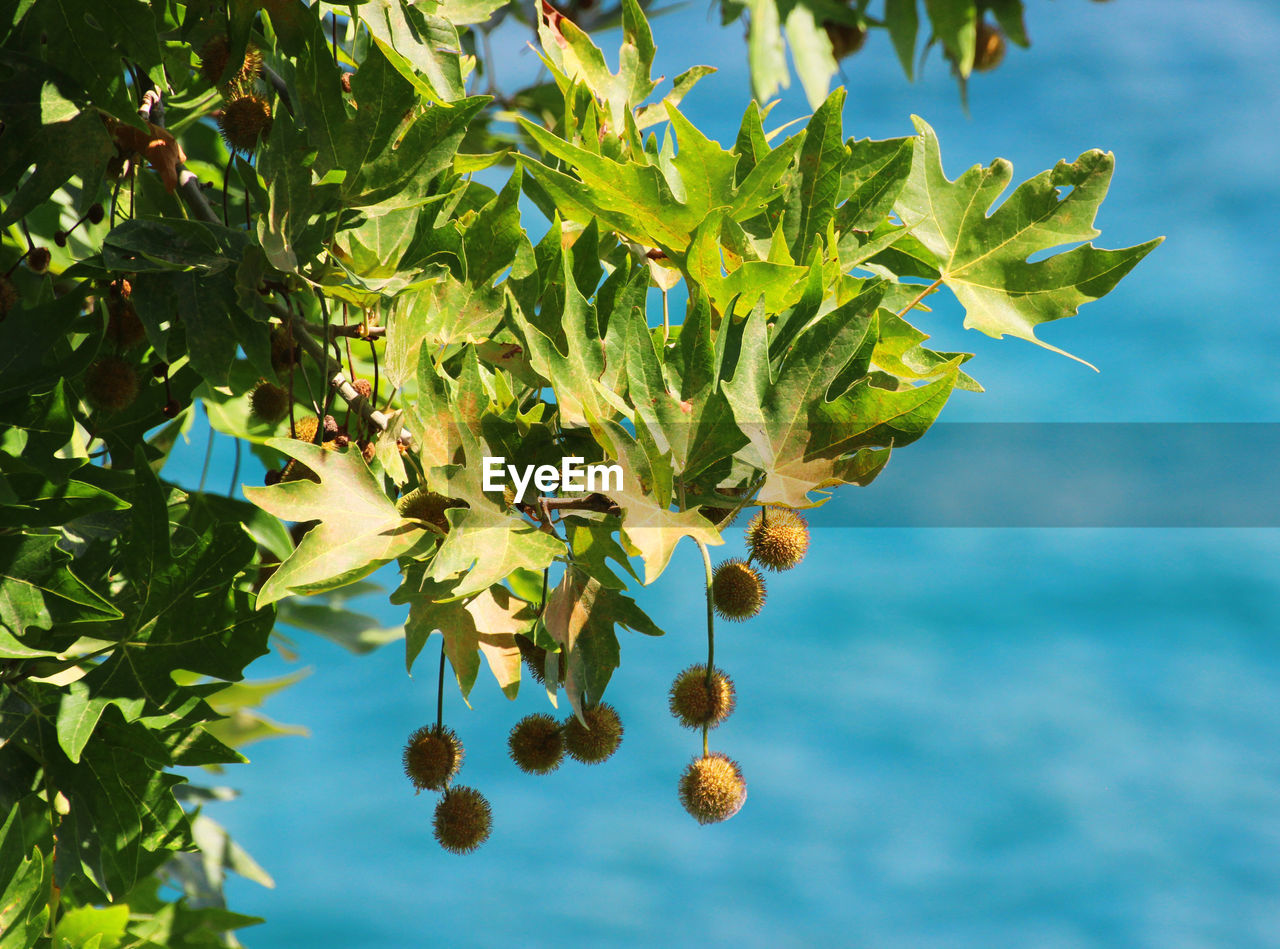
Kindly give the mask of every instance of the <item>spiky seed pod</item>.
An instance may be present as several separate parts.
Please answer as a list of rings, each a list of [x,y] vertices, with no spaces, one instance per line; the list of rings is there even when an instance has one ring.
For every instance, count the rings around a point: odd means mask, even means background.
[[[198,53],[201,75],[211,84],[218,84],[226,69],[230,53],[227,37],[223,33],[212,37],[204,44]],[[226,81],[220,88],[224,90],[233,90],[250,84],[257,78],[262,66],[262,53],[252,44],[248,44],[244,60],[239,70]]]
[[[993,70],[999,66],[1004,57],[1006,49],[1006,40],[1001,30],[984,19],[977,22],[973,68],[976,72],[984,72]]]
[[[801,515],[787,508],[767,508],[757,512],[747,527],[746,541],[753,560],[768,569],[776,571],[790,570],[799,564],[806,555],[809,544],[809,531],[807,523]]]
[[[272,332],[270,342],[272,367],[277,375],[282,375],[299,362],[298,348],[287,327],[281,327]]]
[[[512,761],[524,772],[538,775],[550,773],[559,768],[564,755],[564,740],[559,723],[549,715],[538,713],[526,716],[513,727],[508,739],[509,751]]]
[[[448,533],[451,527],[444,512],[449,508],[461,506],[461,502],[420,487],[409,492],[398,501],[398,509],[402,517],[426,522],[442,533]]]
[[[40,274],[46,273],[51,263],[51,253],[46,247],[32,247],[26,257],[26,265],[33,273]]]
[[[17,305],[19,301],[18,291],[11,281],[5,275],[0,275],[0,319],[6,317]]]
[[[216,84],[221,78],[226,69],[229,56],[229,44],[226,36],[221,33],[212,37],[202,46],[197,55],[200,61],[200,71],[205,80],[211,84]]]
[[[464,755],[464,749],[456,734],[449,728],[432,724],[419,728],[410,736],[403,753],[403,764],[405,773],[417,789],[443,790],[448,782],[460,769]]]
[[[831,44],[833,56],[838,61],[861,50],[867,38],[867,30],[862,27],[840,22],[828,21],[823,24]]]
[[[272,116],[270,104],[264,99],[254,94],[243,94],[228,100],[218,120],[220,131],[228,146],[237,151],[251,152],[270,131]]]
[[[716,727],[732,715],[736,702],[736,694],[731,678],[720,669],[713,667],[710,684],[707,680],[705,664],[696,664],[684,670],[674,680],[669,693],[669,706],[672,715],[686,728]]]
[[[539,683],[545,685],[547,680],[545,675],[547,651],[536,645],[526,636],[517,633],[515,638],[518,649],[532,678]],[[558,663],[557,685],[563,682],[565,672],[563,663]]]
[[[514,506],[516,497],[514,489],[509,485],[505,485],[503,489],[503,502],[504,508],[510,508]]]
[[[287,390],[264,380],[259,382],[250,395],[250,413],[257,419],[270,424],[278,423],[288,415],[290,403],[289,394]]]
[[[368,380],[362,379],[357,379],[352,383],[353,387],[361,397],[367,400],[372,399],[372,387]]]
[[[754,567],[744,561],[735,558],[721,562],[714,570],[712,588],[713,604],[718,615],[727,620],[744,621],[757,615],[763,606],[766,594],[762,576]]]
[[[734,816],[744,804],[747,794],[746,782],[737,763],[723,753],[714,752],[693,760],[685,770],[679,782],[679,798],[684,809],[701,824],[721,822]]]
[[[89,367],[85,377],[85,396],[92,407],[98,410],[111,413],[119,411],[131,405],[137,397],[139,386],[137,372],[131,364],[116,356],[104,356]]]
[[[433,824],[434,837],[445,850],[460,854],[473,851],[486,841],[490,835],[492,827],[492,811],[488,801],[478,790],[464,786],[448,788],[436,806]]]
[[[568,716],[563,728],[565,749],[571,757],[584,764],[596,764],[605,761],[616,752],[622,740],[624,730],[616,710],[605,702],[583,710],[586,726],[573,715]]]
[[[133,309],[133,305],[127,296],[116,296],[112,292],[106,301],[106,336],[120,350],[130,350],[147,338],[147,331],[138,317],[138,311]]]
[[[307,416],[295,422],[293,437],[298,440],[313,443],[319,428],[319,420],[314,416]]]

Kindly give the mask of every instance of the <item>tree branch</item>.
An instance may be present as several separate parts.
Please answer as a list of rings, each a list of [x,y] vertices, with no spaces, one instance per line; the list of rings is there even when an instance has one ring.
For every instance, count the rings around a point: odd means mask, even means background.
[[[268,306],[277,317],[291,326],[295,340],[324,371],[330,387],[367,422],[381,432],[387,430],[390,424],[390,418],[364,399],[347,378],[340,363],[332,359],[326,350],[313,336],[309,325],[301,315],[292,313],[277,303],[269,302]],[[219,225],[223,223],[205,194],[197,176],[180,163],[177,167],[179,193],[193,215],[207,222]],[[152,88],[144,94],[139,114],[163,128],[163,104],[159,93]],[[412,436],[403,430],[398,439],[406,445],[412,445]],[[330,327],[340,330],[344,327]]]

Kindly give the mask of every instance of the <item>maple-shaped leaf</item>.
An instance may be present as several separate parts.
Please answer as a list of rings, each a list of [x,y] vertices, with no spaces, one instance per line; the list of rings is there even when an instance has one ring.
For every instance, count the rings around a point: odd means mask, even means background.
[[[763,309],[758,307],[746,321],[742,335],[740,355],[732,379],[723,384],[735,418],[751,445],[739,454],[767,475],[758,497],[760,503],[800,508],[820,503],[808,495],[814,490],[843,483],[866,485],[887,464],[890,447],[914,440],[933,422],[953,388],[957,363],[939,370],[937,381],[917,387],[892,390],[874,387],[866,374],[877,339],[876,307],[882,295],[876,287],[809,324],[784,349],[775,372],[770,365],[770,350],[786,327],[770,341]]]
[[[612,421],[603,424],[601,435],[608,443],[610,456],[615,459],[622,472],[622,489],[604,491],[622,510],[621,540],[630,554],[641,556],[645,566],[644,585],[652,584],[664,570],[680,540],[687,536],[711,546],[723,544],[723,540],[715,527],[696,510],[672,510],[674,474],[670,453],[659,448],[643,419],[636,417],[634,436],[621,425]]]
[[[628,114],[650,95],[660,80],[651,80],[650,74],[655,52],[651,31],[639,4],[634,0],[624,0],[621,4],[623,39],[619,54],[619,71],[611,72],[600,49],[593,44],[588,34],[544,0],[539,3],[538,35],[547,59],[562,89],[575,80],[583,82],[607,107],[609,125],[615,134],[621,134],[626,126]]]
[[[473,595],[499,582],[516,569],[542,570],[564,551],[564,545],[554,537],[529,523],[491,507],[476,506],[471,508],[453,508],[445,512],[451,526],[446,538],[432,560],[431,578],[443,582],[464,573],[465,576],[452,593],[459,597]]]
[[[592,704],[600,702],[614,669],[619,666],[619,648],[615,625],[648,635],[662,635],[663,631],[627,596],[602,584],[576,567],[570,566],[555,589],[548,596],[543,618],[547,630],[561,648],[565,669],[565,689],[575,713],[581,718],[584,698]]]
[[[408,600],[411,609],[405,626],[407,667],[411,672],[414,661],[433,632],[442,632],[445,650],[464,698],[468,696],[475,683],[479,667],[479,653],[483,654],[496,680],[508,698],[515,698],[520,684],[521,656],[514,636],[529,633],[536,618],[533,607],[499,583],[467,599],[457,598],[455,585],[427,580],[406,595],[403,588],[396,601]]]
[[[1107,251],[1087,243],[1031,263],[1028,258],[1063,245],[1090,240],[1101,233],[1092,226],[1114,170],[1114,155],[1097,150],[1086,151],[1074,163],[1064,161],[1018,186],[994,211],[990,210],[1012,180],[1012,164],[1000,158],[987,167],[974,166],[952,183],[943,173],[937,136],[921,118],[912,117],[921,137],[914,153],[912,170],[895,208],[915,239],[932,254],[940,277],[966,308],[965,328],[975,328],[998,339],[1007,333],[1084,362],[1035,336],[1039,324],[1077,314],[1079,306],[1103,296],[1164,238],[1159,238],[1128,248]]]
[[[745,221],[759,213],[770,200],[804,136],[792,136],[757,162],[739,183],[736,177],[740,156],[737,150],[726,150],[704,135],[671,104],[666,107],[679,147],[674,157],[660,166],[636,161],[620,162],[568,142],[521,118],[521,127],[546,154],[562,160],[577,175],[577,179],[529,158],[520,158],[538,183],[553,199],[562,217],[585,225],[597,217],[602,225],[633,241],[678,255],[687,247],[695,230],[711,210],[722,209],[734,220]]]
[[[288,521],[320,521],[260,589],[258,606],[266,606],[288,595],[323,592],[359,580],[387,562],[435,541],[436,535],[417,522],[402,517],[358,452],[331,450],[294,439],[269,439],[266,444],[292,457],[316,475],[319,482],[303,479],[266,487],[244,486],[245,497],[269,513]]]

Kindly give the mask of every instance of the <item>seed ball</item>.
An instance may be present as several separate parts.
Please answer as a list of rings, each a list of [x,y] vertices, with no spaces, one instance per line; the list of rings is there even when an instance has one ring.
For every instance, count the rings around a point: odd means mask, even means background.
[[[293,437],[297,440],[311,443],[315,441],[315,437],[319,428],[319,422],[317,418],[313,416],[308,416],[296,422]]]
[[[162,413],[166,418],[173,419],[181,412],[181,405],[174,399],[170,398],[162,408]]]
[[[449,533],[450,525],[445,513],[446,509],[461,506],[461,502],[420,487],[409,492],[400,499],[397,506],[400,514],[404,518],[426,522],[442,533]]]
[[[515,638],[518,649],[532,678],[540,684],[546,685],[546,665],[547,651],[533,643],[529,638],[518,633]],[[564,663],[560,662],[557,667],[557,685],[563,682],[565,673]]]
[[[734,816],[742,807],[747,795],[746,783],[737,763],[722,753],[714,752],[703,757],[694,759],[686,769],[679,782],[679,798],[684,809],[701,824],[721,822]]]
[[[341,73],[340,82],[341,86],[344,92],[349,93],[351,92],[351,80],[354,73],[348,72]]]
[[[809,531],[807,523],[800,514],[785,508],[763,509],[755,515],[747,527],[746,541],[754,561],[771,570],[778,571],[790,570],[799,564],[806,555],[809,544]]]
[[[977,24],[973,65],[975,71],[984,72],[993,70],[999,66],[1005,56],[1006,44],[1004,35],[1000,29],[984,20],[980,20]]]
[[[708,684],[705,664],[696,664],[681,672],[674,680],[669,693],[669,707],[672,714],[685,728],[716,727],[728,718],[734,710],[736,702],[735,690],[731,679],[721,669],[714,669]]]
[[[376,454],[376,444],[372,441],[366,441],[360,444],[361,454],[366,464],[371,464]]]
[[[61,248],[65,248],[67,244],[69,235],[67,231],[59,229],[60,230],[55,231],[54,240],[55,244]]]
[[[833,21],[828,21],[823,24],[831,44],[833,56],[836,60],[840,60],[861,50],[867,38],[867,30],[859,26]]]
[[[250,408],[252,416],[264,422],[274,424],[280,422],[288,415],[290,403],[289,394],[285,389],[263,380],[255,387],[250,396]]]
[[[372,399],[372,387],[368,380],[362,379],[357,379],[352,383],[353,387],[356,391],[363,399],[368,400]]]
[[[198,53],[201,75],[211,84],[216,84],[226,70],[229,56],[229,45],[226,36],[220,34],[212,37],[202,46]]]
[[[108,299],[107,337],[121,350],[126,350],[138,345],[146,339],[145,329],[133,305],[127,297],[112,295]]]
[[[463,746],[455,733],[445,726],[428,725],[418,729],[410,736],[403,753],[403,764],[405,773],[417,789],[442,790],[461,767],[464,754]]]
[[[26,259],[26,265],[33,272],[37,274],[43,274],[47,272],[51,262],[51,253],[46,247],[33,247],[29,252]]]
[[[118,412],[132,404],[137,397],[139,386],[137,373],[131,364],[116,356],[104,356],[88,368],[85,378],[85,395],[92,408],[109,413]]]
[[[260,139],[269,133],[272,121],[271,106],[264,98],[251,94],[236,96],[227,102],[218,120],[219,128],[225,141],[233,150],[249,152],[255,149]]]
[[[104,208],[101,203],[93,203],[88,210],[87,217],[90,222],[95,225],[101,223],[105,216]]]
[[[596,764],[605,761],[617,751],[623,736],[623,726],[615,709],[607,703],[601,703],[582,711],[586,726],[573,715],[566,720],[563,730],[565,748],[571,757],[584,764]]]
[[[270,341],[272,367],[277,375],[282,375],[298,362],[297,347],[292,338],[291,334],[287,328],[280,328],[272,333]]]
[[[737,558],[724,561],[717,566],[713,574],[712,595],[715,611],[724,619],[734,621],[744,621],[758,615],[765,601],[765,588],[761,574],[753,566]]]
[[[471,852],[485,842],[490,835],[492,827],[492,812],[489,803],[479,791],[465,786],[448,788],[436,806],[433,825],[435,839],[445,850],[460,854]]]
[[[5,275],[0,275],[0,319],[2,319],[15,309],[19,301],[19,293],[11,281]]]
[[[540,713],[526,716],[513,727],[508,740],[510,758],[524,772],[538,775],[550,773],[559,768],[564,755],[564,741],[559,723],[549,715]]]
[[[334,416],[330,415],[325,415],[323,423],[324,427],[324,434],[322,438],[327,441],[337,437],[340,432],[338,424]]]

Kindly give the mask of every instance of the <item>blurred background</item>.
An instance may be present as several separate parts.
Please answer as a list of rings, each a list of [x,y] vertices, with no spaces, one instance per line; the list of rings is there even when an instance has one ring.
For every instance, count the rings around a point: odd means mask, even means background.
[[[740,707],[711,743],[739,761],[750,785],[747,806],[727,824],[699,828],[678,805],[675,780],[700,743],[666,712],[670,679],[705,653],[702,572],[696,548],[682,547],[660,583],[636,597],[669,635],[657,640],[623,634],[623,666],[608,690],[627,727],[621,751],[605,765],[528,778],[506,759],[506,732],[520,716],[547,706],[537,688],[508,703],[483,671],[468,708],[447,690],[445,716],[468,748],[461,782],[481,788],[494,806],[493,838],[468,858],[443,853],[430,837],[434,795],[415,796],[399,765],[405,736],[435,715],[434,642],[411,680],[398,642],[359,658],[318,637],[299,636],[297,662],[273,654],[251,668],[256,677],[313,671],[265,704],[268,715],[312,732],[251,746],[252,764],[224,775],[244,796],[210,810],[277,880],[274,891],[232,880],[230,906],[268,919],[242,936],[249,947],[707,946],[1010,947],[1270,947],[1280,942],[1280,536],[1271,528],[840,527],[841,517],[819,516],[806,563],[769,581],[769,605],[756,621],[721,629],[715,658],[736,679]],[[1117,171],[1099,219],[1102,247],[1169,238],[1109,296],[1041,335],[1099,366],[1099,373],[1018,340],[995,341],[961,329],[962,313],[941,294],[918,322],[939,348],[977,352],[967,367],[988,392],[956,393],[941,422],[1278,422],[1280,329],[1264,281],[1280,271],[1280,7],[1267,1],[1029,0],[1026,19],[1033,46],[970,82],[968,115],[936,49],[915,84],[908,84],[882,31],[847,61],[846,136],[909,135],[914,112],[938,130],[948,176],[1003,155],[1020,180],[1095,145],[1116,152]],[[681,106],[711,136],[731,143],[750,92],[740,24],[725,31],[700,1],[654,19],[658,71],[672,77],[696,62],[719,67]],[[527,30],[510,23],[494,37],[505,86],[537,74]],[[198,482],[207,431],[198,425],[166,474],[185,484]],[[960,495],[994,476],[978,454],[937,484]],[[907,449],[871,488],[845,490],[844,511],[873,511]],[[808,113],[797,83],[772,112],[770,128]],[[404,619],[381,595],[358,604],[392,628]],[[1221,484],[1247,473],[1266,491],[1275,474],[1222,463]],[[230,477],[229,443],[217,445],[209,483]],[[1165,474],[1155,460],[1148,471],[1126,467],[1126,485]],[[741,552],[739,529],[716,558]],[[596,39],[615,58],[617,32]],[[261,484],[261,471],[245,466],[243,481]]]

